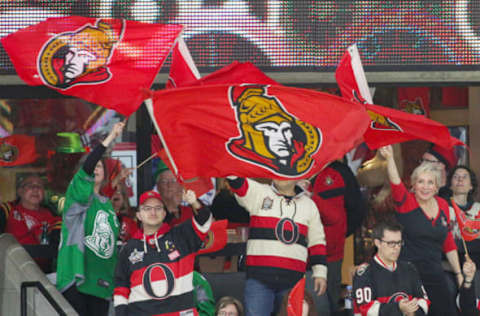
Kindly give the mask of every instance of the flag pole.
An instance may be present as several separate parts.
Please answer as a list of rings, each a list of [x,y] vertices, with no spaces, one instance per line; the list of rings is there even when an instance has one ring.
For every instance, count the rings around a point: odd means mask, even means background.
[[[150,156],[144,160],[144,161],[137,165],[135,169],[137,169],[141,167],[145,164],[152,159],[157,156],[157,152],[154,153]]]
[[[469,258],[470,258],[468,251],[468,249],[462,232],[463,228],[462,227],[460,234],[465,251],[466,257]],[[453,208],[454,206],[454,210],[456,206],[458,209],[458,207],[455,202],[453,197],[450,198]],[[455,214],[456,218],[457,216],[457,223],[463,219],[458,218],[457,213],[456,211]]]

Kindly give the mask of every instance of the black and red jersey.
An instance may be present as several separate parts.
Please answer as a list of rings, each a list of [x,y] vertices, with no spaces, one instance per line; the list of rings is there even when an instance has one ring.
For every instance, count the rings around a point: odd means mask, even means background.
[[[400,310],[398,305],[399,301],[405,298],[409,299],[417,298],[419,307],[415,315],[425,315],[428,313],[429,301],[418,274],[413,264],[407,262],[399,261],[391,268],[382,263],[379,257],[375,256],[371,261],[360,266],[357,270],[353,280],[353,290],[352,294],[353,298],[355,316],[402,316],[403,314]]]
[[[447,253],[452,250],[456,250],[456,246],[450,230],[449,207],[447,202],[443,199],[439,197],[435,196],[439,209],[436,218],[432,219],[428,217],[419,205],[413,193],[407,191],[403,183],[397,185],[391,184],[393,198],[396,205],[397,215],[398,220],[404,227],[403,236],[405,243],[400,256],[401,260],[416,262],[424,262],[436,264],[440,264],[442,259],[442,252]]]
[[[165,223],[155,235],[145,236],[140,232],[125,244],[120,253],[115,275],[114,305],[116,316],[137,315],[192,316],[198,314],[194,306],[193,289],[193,274],[195,255],[202,245],[212,220],[211,216],[202,226],[193,218],[172,228]]]

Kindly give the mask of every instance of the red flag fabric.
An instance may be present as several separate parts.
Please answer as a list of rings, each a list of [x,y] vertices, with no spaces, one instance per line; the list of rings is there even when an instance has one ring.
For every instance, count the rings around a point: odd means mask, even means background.
[[[298,179],[311,176],[320,170],[327,163],[341,157],[359,142],[370,120],[363,105],[335,96],[311,90],[281,86],[245,85],[232,85],[222,84],[164,90],[154,92],[153,100],[154,106],[147,104],[147,108],[152,112],[157,130],[175,171],[183,180],[198,177],[224,177],[230,175],[287,179]]]
[[[290,316],[302,316],[303,308],[303,304],[305,289],[305,281],[306,283],[305,277],[302,277],[295,285],[289,293],[288,296],[287,315]]]
[[[177,42],[172,52],[172,59],[169,76],[168,80],[166,84],[166,88],[174,88],[183,86],[185,83],[194,81],[200,79],[200,74],[182,37],[179,37]]]
[[[404,111],[409,113],[423,115],[429,117],[430,109],[430,87],[399,87],[397,90],[397,96],[399,108]]]
[[[433,143],[445,148],[450,148],[456,145],[466,146],[462,141],[450,135],[447,127],[442,124],[427,118],[425,116],[408,113],[402,111],[376,105],[366,104],[366,109],[372,120],[364,136],[365,141],[370,149],[375,149],[390,144],[398,143],[415,139],[422,139]]]
[[[228,221],[226,220],[220,220],[218,221],[214,221],[211,226],[206,239],[204,247],[198,251],[198,254],[210,253],[218,251],[224,248],[227,243],[228,239],[227,229]]]
[[[183,179],[179,178],[178,180],[182,185],[185,189],[189,189],[194,191],[197,197],[200,197],[215,188],[210,178],[198,177],[194,178],[190,179],[184,181]],[[159,158],[165,163],[170,170],[174,170],[172,166],[164,148],[161,148],[157,153]]]
[[[218,84],[253,84],[274,85],[278,85],[278,83],[263,73],[263,72],[250,62],[239,62],[235,61],[230,64],[198,80],[183,83],[183,86],[198,86]]]
[[[342,96],[350,100],[365,104],[368,113],[372,120],[364,136],[364,140],[370,149],[376,149],[385,145],[398,143],[415,139],[424,139],[445,148],[450,148],[456,145],[466,145],[456,138],[450,135],[448,128],[437,122],[421,116],[381,106],[373,105],[367,82],[356,45],[349,47],[340,62],[335,73],[336,77],[337,83],[340,88]],[[429,90],[424,91],[424,88],[413,89],[409,88],[399,91],[406,91],[400,98],[415,96],[428,92],[428,97],[423,98],[421,104],[429,103]]]
[[[38,157],[35,144],[35,137],[31,136],[23,135],[12,135],[4,138],[0,138],[0,166],[4,167],[11,166],[17,166],[22,165],[29,164],[35,161]]]
[[[369,89],[358,50],[356,44],[353,45],[348,47],[337,67],[335,74],[336,80],[341,92],[342,96],[352,101],[363,103],[373,104],[372,98]]]
[[[1,41],[11,60],[19,77],[29,85],[45,85],[63,94],[78,97],[101,106],[112,109],[126,116],[136,111],[145,98],[143,89],[149,89],[177,37],[182,29],[182,25],[168,24],[154,24],[116,19],[99,19],[75,16],[49,18],[42,22],[20,30],[5,37]]]
[[[471,241],[476,239],[480,237],[480,220],[468,220],[464,212],[460,210],[458,206],[455,202],[453,198],[451,198],[451,203],[454,209],[457,220],[458,225],[463,238],[466,241]]]

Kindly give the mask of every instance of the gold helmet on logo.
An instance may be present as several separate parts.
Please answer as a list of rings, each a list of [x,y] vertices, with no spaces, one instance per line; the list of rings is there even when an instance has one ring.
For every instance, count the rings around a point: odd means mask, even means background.
[[[319,148],[320,138],[318,130],[311,125],[297,119],[285,111],[277,99],[274,97],[266,95],[265,87],[256,86],[250,87],[240,87],[241,92],[238,97],[234,96],[237,91],[231,90],[231,101],[236,106],[239,125],[243,142],[242,147],[254,152],[262,157],[274,160],[278,158],[276,154],[271,150],[266,142],[264,132],[258,129],[257,126],[262,123],[271,122],[279,125],[286,122],[291,126],[293,134],[293,141],[302,144],[304,153],[295,160],[295,173],[299,174],[305,171],[311,166],[312,158],[309,156]],[[290,155],[292,158],[296,153],[295,146],[291,146]]]

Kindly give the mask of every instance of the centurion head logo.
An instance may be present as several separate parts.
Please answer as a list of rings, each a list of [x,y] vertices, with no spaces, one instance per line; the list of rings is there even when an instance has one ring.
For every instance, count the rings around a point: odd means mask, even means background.
[[[0,161],[5,163],[9,163],[13,162],[18,158],[19,152],[18,148],[15,146],[7,143],[3,143],[1,144],[0,145]]]
[[[316,153],[321,145],[322,139],[321,132],[311,125],[298,119],[286,111],[277,97],[266,94],[268,86],[258,86],[246,85],[229,88],[229,98],[231,106],[235,109],[240,136],[231,138],[226,145],[228,152],[237,158],[270,170],[279,175],[286,176],[299,176],[308,172],[313,165],[312,155]]]
[[[120,20],[111,24],[103,20],[98,20],[95,26],[87,24],[72,32],[61,33],[51,38],[41,50],[38,57],[38,72],[46,85],[57,88],[66,89],[79,84],[92,84],[106,82],[111,78],[111,74],[108,68],[108,65],[116,44],[120,41],[123,36],[124,28],[124,21]]]

